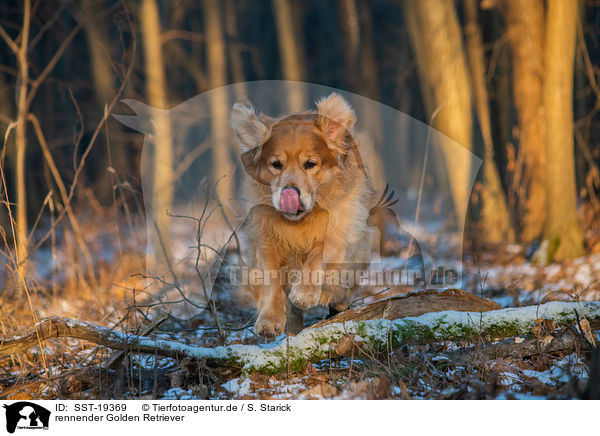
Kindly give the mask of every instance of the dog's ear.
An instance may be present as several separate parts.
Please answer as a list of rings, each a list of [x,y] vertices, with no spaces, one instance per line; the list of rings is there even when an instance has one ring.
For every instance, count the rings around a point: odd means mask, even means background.
[[[347,154],[349,142],[347,137],[350,135],[356,119],[354,111],[345,99],[338,94],[333,93],[327,97],[322,99],[317,102],[318,126],[324,134],[327,140],[329,147],[342,154]]]
[[[262,145],[270,137],[270,128],[261,117],[256,112],[252,105],[247,102],[237,102],[233,107],[230,116],[230,121],[232,128],[236,134],[242,151],[246,152]]]
[[[268,180],[270,173],[263,168],[260,164],[260,158],[262,147],[259,146],[244,152],[241,156],[241,160],[246,173],[259,182],[263,184],[269,184],[269,180]]]

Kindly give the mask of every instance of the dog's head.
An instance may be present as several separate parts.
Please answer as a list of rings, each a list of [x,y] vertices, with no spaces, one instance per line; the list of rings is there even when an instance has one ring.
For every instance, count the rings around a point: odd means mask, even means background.
[[[242,151],[241,160],[247,173],[260,183],[270,186],[272,205],[288,219],[296,221],[301,219],[312,211],[316,203],[319,190],[334,182],[336,174],[343,166],[347,156],[352,147],[356,148],[351,134],[355,119],[354,112],[348,103],[336,93],[317,102],[317,113],[304,113],[290,116],[280,119],[274,119],[257,113],[251,105],[246,103],[235,103],[231,113],[231,124],[238,138]]]

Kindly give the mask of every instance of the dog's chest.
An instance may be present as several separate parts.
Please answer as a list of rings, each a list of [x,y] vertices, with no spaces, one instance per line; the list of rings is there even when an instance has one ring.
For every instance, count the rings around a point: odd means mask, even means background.
[[[290,221],[284,217],[272,207],[264,205],[259,205],[252,210],[252,229],[255,237],[263,242],[268,241],[277,246],[278,249],[284,252],[303,254],[310,252],[316,244],[322,243],[325,237],[329,217],[329,213],[323,209],[317,206],[312,212],[300,221]]]

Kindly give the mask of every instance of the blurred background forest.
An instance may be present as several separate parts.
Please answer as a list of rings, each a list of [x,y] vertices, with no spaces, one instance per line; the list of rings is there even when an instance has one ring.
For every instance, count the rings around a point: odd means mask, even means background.
[[[368,1],[364,0],[298,1],[293,0],[113,1],[26,1],[4,1],[0,6],[0,121],[3,145],[0,164],[2,180],[0,219],[3,263],[2,300],[12,299],[25,287],[52,294],[59,288],[96,295],[144,269],[140,253],[144,243],[133,227],[144,217],[140,177],[140,159],[143,136],[121,125],[110,114],[131,112],[119,99],[135,99],[156,107],[169,108],[202,92],[229,84],[268,79],[281,79],[329,85],[370,98],[429,123],[485,160],[471,197],[466,248],[474,252],[505,243],[521,243],[543,263],[571,259],[600,250],[600,86],[600,15],[597,1],[485,0]],[[234,144],[226,144],[211,156],[215,168],[224,168],[238,155]],[[223,121],[229,108],[215,109]],[[32,268],[30,259],[46,259]]]

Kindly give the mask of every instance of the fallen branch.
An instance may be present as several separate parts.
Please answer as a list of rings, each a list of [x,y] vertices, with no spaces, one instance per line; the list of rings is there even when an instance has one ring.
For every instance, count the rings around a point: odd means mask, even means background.
[[[555,352],[567,353],[579,347],[590,349],[587,345],[570,330],[555,334],[546,342],[536,338],[528,337],[528,335],[522,335],[509,338],[493,343],[489,343],[466,350],[462,349],[442,353],[453,365],[468,366],[473,366],[477,361],[493,360],[500,358],[507,358],[518,359],[538,355],[542,353]]]
[[[538,306],[503,309],[481,313],[449,311],[429,313],[420,316],[391,320],[384,319],[342,322],[306,329],[296,336],[283,341],[262,345],[245,345],[239,344],[210,348],[190,346],[174,341],[131,335],[88,323],[56,317],[43,320],[19,335],[0,339],[0,357],[27,349],[51,338],[68,337],[86,340],[110,348],[177,358],[188,358],[205,361],[208,366],[218,367],[230,366],[240,368],[246,373],[254,371],[269,373],[285,372],[289,367],[291,371],[301,371],[308,362],[314,362],[331,357],[340,357],[335,348],[339,341],[353,335],[353,340],[364,349],[383,352],[403,344],[426,343],[455,340],[482,342],[526,334],[536,325],[535,320],[540,318],[552,320],[556,326],[577,322],[577,316],[591,320],[600,319],[600,302],[585,302],[577,303],[551,302]]]
[[[320,327],[325,325],[347,321],[357,321],[379,319],[395,320],[400,318],[420,316],[426,313],[455,310],[465,312],[483,312],[500,309],[500,305],[495,302],[458,289],[448,289],[441,291],[433,290],[413,292],[384,299],[355,308],[346,310],[330,318],[315,324],[312,328]]]

